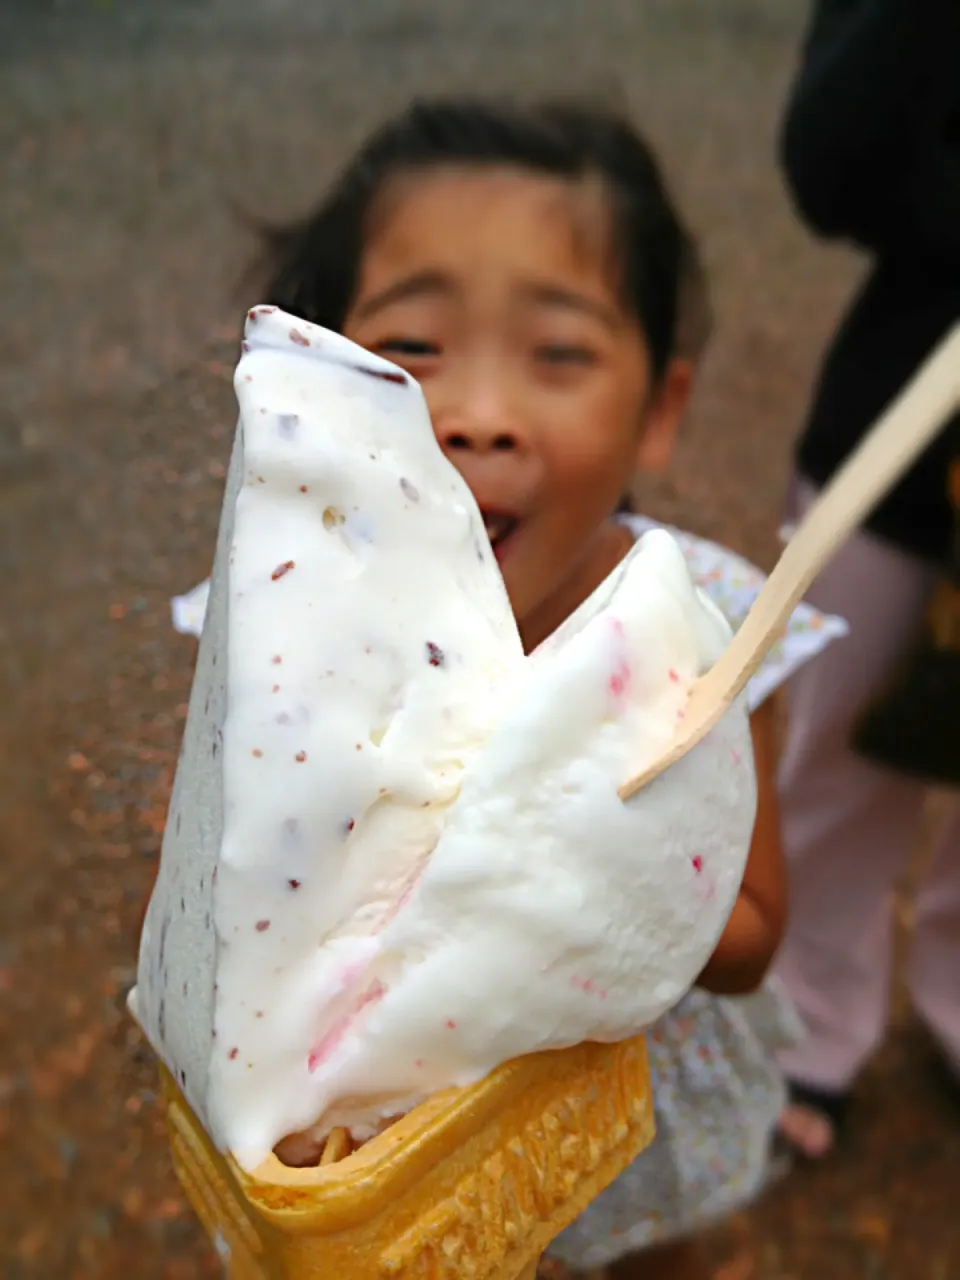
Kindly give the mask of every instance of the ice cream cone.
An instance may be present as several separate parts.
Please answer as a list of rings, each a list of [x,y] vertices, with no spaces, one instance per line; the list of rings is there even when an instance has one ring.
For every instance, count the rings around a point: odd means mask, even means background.
[[[532,1280],[542,1250],[652,1140],[654,1120],[643,1037],[615,1045],[588,1044],[510,1062],[473,1087],[440,1093],[351,1154],[308,1169],[289,1169],[272,1156],[250,1177],[233,1160],[218,1153],[167,1070],[162,1069],[171,1147],[177,1175],[234,1280],[360,1280],[365,1277],[479,1280]]]

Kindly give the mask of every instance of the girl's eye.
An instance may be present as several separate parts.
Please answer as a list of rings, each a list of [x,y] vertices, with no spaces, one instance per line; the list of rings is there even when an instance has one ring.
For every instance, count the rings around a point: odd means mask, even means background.
[[[536,358],[539,362],[552,366],[568,366],[572,365],[587,366],[594,364],[596,360],[594,353],[586,347],[570,344],[544,344],[537,347],[535,351]]]
[[[437,344],[422,340],[399,338],[393,338],[377,344],[376,351],[387,355],[391,354],[411,358],[439,357],[440,349]]]

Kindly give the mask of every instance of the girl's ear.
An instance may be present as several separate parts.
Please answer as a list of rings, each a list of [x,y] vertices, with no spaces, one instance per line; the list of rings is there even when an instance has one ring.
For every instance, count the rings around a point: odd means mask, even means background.
[[[636,467],[638,471],[661,473],[667,468],[671,460],[678,428],[689,403],[694,379],[694,365],[690,359],[677,357],[670,361],[646,409],[637,446]]]

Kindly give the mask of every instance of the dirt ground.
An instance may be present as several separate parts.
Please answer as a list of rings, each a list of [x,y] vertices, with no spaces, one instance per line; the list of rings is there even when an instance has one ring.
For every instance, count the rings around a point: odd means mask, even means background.
[[[717,327],[676,468],[644,493],[645,508],[770,562],[790,451],[820,351],[861,267],[848,252],[814,244],[793,220],[775,168],[774,133],[807,7],[798,0],[552,0],[520,6],[512,0],[371,0],[345,7],[272,0],[6,0],[0,7],[0,380],[0,665],[5,713],[0,722],[0,1254],[5,1278],[193,1280],[218,1269],[170,1172],[157,1103],[155,1064],[123,1011],[133,973],[140,904],[156,860],[196,646],[170,629],[168,598],[208,572],[234,415],[230,381],[238,316],[252,299],[234,287],[252,245],[236,210],[277,218],[301,211],[360,132],[412,94],[447,89],[616,94],[645,122],[704,247],[714,286]],[[960,1280],[960,1112],[937,1078],[928,1046],[900,1002],[893,1038],[864,1082],[848,1144],[834,1161],[787,1178],[764,1204],[717,1239],[718,1254],[745,1245],[771,1280]]]

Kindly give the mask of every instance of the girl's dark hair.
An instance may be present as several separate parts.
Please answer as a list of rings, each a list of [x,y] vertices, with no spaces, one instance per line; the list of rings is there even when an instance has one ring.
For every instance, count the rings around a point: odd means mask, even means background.
[[[267,231],[266,271],[271,279],[262,301],[333,330],[341,330],[356,288],[358,271],[370,219],[388,181],[399,174],[453,164],[512,166],[563,179],[599,178],[607,189],[611,210],[613,250],[621,281],[622,301],[643,328],[657,377],[677,348],[683,302],[706,297],[696,249],[671,202],[652,151],[625,118],[574,102],[555,102],[524,108],[471,99],[420,100],[379,128],[358,151],[319,206],[307,219],[289,229]]]

